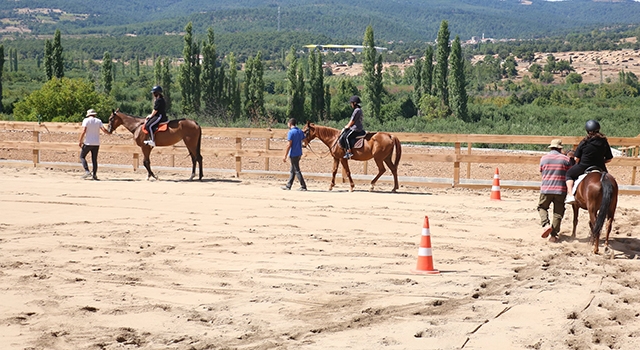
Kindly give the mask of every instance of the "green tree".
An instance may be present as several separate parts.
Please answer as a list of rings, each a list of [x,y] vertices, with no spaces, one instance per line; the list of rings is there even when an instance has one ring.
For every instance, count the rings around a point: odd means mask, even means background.
[[[48,81],[52,79],[54,75],[53,60],[53,47],[51,41],[47,39],[46,41],[45,39],[44,58],[45,73]]]
[[[324,98],[325,107],[324,105],[325,115],[325,119],[327,120],[331,120],[331,98],[330,85],[326,83],[325,87]]]
[[[159,56],[155,61],[154,66],[154,84],[157,85],[162,85],[162,60]]]
[[[439,97],[444,105],[449,106],[448,87],[448,59],[450,52],[449,39],[450,41],[450,33],[448,27],[448,22],[443,20],[439,29],[437,37],[436,65],[435,70],[435,95]]]
[[[534,79],[539,79],[541,74],[543,71],[542,67],[538,64],[533,63],[528,69]]]
[[[199,45],[194,41],[192,32],[194,27],[190,21],[185,28],[184,47],[183,52],[184,62],[180,67],[180,73],[178,81],[181,89],[182,97],[182,110],[184,114],[193,113],[198,113],[200,110],[201,86],[200,76],[201,70],[199,55],[200,54]]]
[[[266,111],[264,105],[264,89],[265,87],[263,77],[264,71],[262,61],[262,55],[260,51],[254,58],[248,58],[245,68],[245,113],[249,119],[255,122],[261,122],[266,116]]]
[[[365,82],[364,87],[364,95],[366,100],[368,100],[368,104],[372,107],[371,110],[372,117],[376,119],[380,119],[381,96],[379,92],[377,73],[376,69],[377,57],[377,52],[375,46],[373,27],[370,25],[366,28],[363,45],[363,70]]]
[[[309,84],[311,115],[312,120],[317,121],[322,119],[324,112],[324,84],[322,64],[322,58],[317,49],[315,49],[309,53]]]
[[[466,122],[470,121],[468,114],[467,104],[468,96],[466,90],[466,82],[464,66],[464,60],[462,53],[461,45],[459,36],[456,36],[451,48],[450,63],[450,75],[449,79],[450,97],[450,106],[454,116]]]
[[[544,72],[552,73],[556,72],[556,60],[554,56],[552,55],[548,55],[547,57],[547,61],[544,67],[543,68]]]
[[[234,54],[232,51],[227,57],[229,68],[229,76],[226,89],[227,99],[230,104],[229,108],[233,118],[235,120],[239,119],[241,114],[241,102],[240,85],[238,81],[237,74],[238,69],[237,66],[237,62]]]
[[[102,83],[104,90],[107,94],[111,93],[113,80],[112,69],[113,69],[112,65],[112,61],[110,53],[108,51],[103,54],[103,60],[101,68],[102,78]]]
[[[422,78],[423,78],[422,70],[425,64],[423,62],[419,57],[414,62],[413,78],[413,82],[414,90],[413,94],[415,101],[419,101],[424,93],[423,88]]]
[[[202,61],[202,87],[204,106],[205,110],[209,113],[213,113],[217,108],[220,101],[217,100],[218,95],[218,79],[217,58],[214,32],[212,28],[208,28],[207,41],[203,42],[202,47],[202,54],[203,58]]]
[[[298,60],[295,54],[295,49],[291,47],[287,60],[289,64],[287,68],[287,83],[288,105],[287,114],[288,118],[302,119],[304,115],[304,79],[302,79],[302,87],[299,86],[299,67]]]
[[[164,58],[161,73],[161,85],[163,88],[163,94],[165,98],[166,106],[166,110],[168,114],[171,111],[172,105],[172,100],[171,96],[172,94],[172,90],[173,80],[171,72],[171,58],[168,57]]]
[[[60,78],[64,77],[64,65],[63,48],[61,42],[61,34],[59,29],[57,29],[54,35],[54,38],[52,46],[52,60],[53,76],[60,79]]]
[[[567,84],[577,84],[581,83],[583,79],[581,74],[576,73],[569,73],[566,78],[565,80]]]
[[[506,77],[511,78],[513,78],[517,76],[517,67],[516,69],[517,64],[514,57],[510,54],[505,60],[503,64],[504,74],[505,72]]]
[[[421,83],[422,81],[422,93],[432,95],[433,93],[432,89],[433,81],[433,57],[434,53],[432,45],[428,45],[425,51],[425,55],[421,75],[422,73]]]
[[[140,77],[140,60],[139,55],[136,55],[134,62],[134,67],[136,76]]]
[[[63,78],[59,79],[54,77],[43,85],[40,89],[35,91],[22,100],[15,104],[14,111],[14,116],[17,120],[28,121],[38,121],[40,116],[42,121],[67,122],[79,122],[83,120],[85,111],[90,108],[95,109],[104,120],[109,114],[115,103],[110,96],[95,91],[95,84],[89,81],[82,79],[75,79]]]

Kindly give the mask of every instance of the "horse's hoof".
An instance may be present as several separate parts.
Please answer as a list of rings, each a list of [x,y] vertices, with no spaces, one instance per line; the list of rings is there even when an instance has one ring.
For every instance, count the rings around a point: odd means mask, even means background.
[[[604,248],[603,255],[608,258],[611,259],[613,259],[614,255],[614,251],[609,246],[605,246]]]
[[[350,188],[349,191],[350,192],[354,192],[354,188]]]
[[[369,192],[373,192],[374,190],[374,186],[372,185],[369,190]]]
[[[195,178],[195,174],[192,174],[189,179],[191,181]]]

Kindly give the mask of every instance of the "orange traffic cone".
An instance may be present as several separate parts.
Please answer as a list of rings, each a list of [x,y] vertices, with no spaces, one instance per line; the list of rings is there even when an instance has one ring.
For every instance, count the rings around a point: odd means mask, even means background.
[[[493,180],[493,184],[491,190],[491,195],[490,199],[493,200],[501,200],[500,190],[499,171],[497,167],[496,169]]]
[[[430,236],[429,221],[427,215],[425,217],[418,254],[418,260],[416,269],[412,269],[411,272],[417,274],[440,274],[439,271],[434,269],[433,262]]]

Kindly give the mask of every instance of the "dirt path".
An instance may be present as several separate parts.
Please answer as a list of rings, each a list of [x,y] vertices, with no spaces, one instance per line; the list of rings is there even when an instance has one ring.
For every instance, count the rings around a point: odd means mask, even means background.
[[[561,244],[552,244],[539,237],[539,220],[535,209],[538,193],[530,191],[502,191],[502,201],[489,201],[489,191],[406,189],[400,194],[359,192],[348,193],[346,185],[338,184],[337,191],[281,191],[279,181],[215,178],[204,182],[184,182],[182,173],[158,182],[140,181],[138,175],[103,172],[99,182],[80,180],[77,172],[0,168],[0,290],[0,340],[3,349],[487,349],[633,349],[640,344],[639,251],[640,197],[621,196],[613,237],[615,260],[589,254],[586,217],[582,212],[578,239],[568,238],[570,214],[565,218]],[[437,277],[410,274],[415,265],[424,215],[430,218],[435,267],[443,272]],[[309,189],[325,189],[325,183],[310,182]]]

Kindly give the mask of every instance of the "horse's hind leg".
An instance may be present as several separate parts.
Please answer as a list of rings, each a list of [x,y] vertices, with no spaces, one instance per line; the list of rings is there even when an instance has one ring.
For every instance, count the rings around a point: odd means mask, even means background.
[[[380,177],[386,172],[386,168],[384,166],[384,162],[383,160],[374,158],[376,164],[378,168],[378,173],[371,182],[370,191],[373,191],[374,189],[375,184]]]
[[[147,180],[150,180],[151,178],[158,179],[156,175],[152,172],[150,165],[150,149],[148,150],[143,149],[143,154],[144,158],[143,163],[144,166],[148,172]]]
[[[572,234],[572,238],[574,238],[576,237],[576,233],[578,222],[578,215],[579,209],[578,205],[574,203],[572,206],[573,210],[573,223]]]
[[[397,170],[397,166],[394,165],[392,161],[391,156],[388,156],[384,161],[387,165],[392,173],[394,178],[394,187],[391,192],[396,192],[399,188]]]

